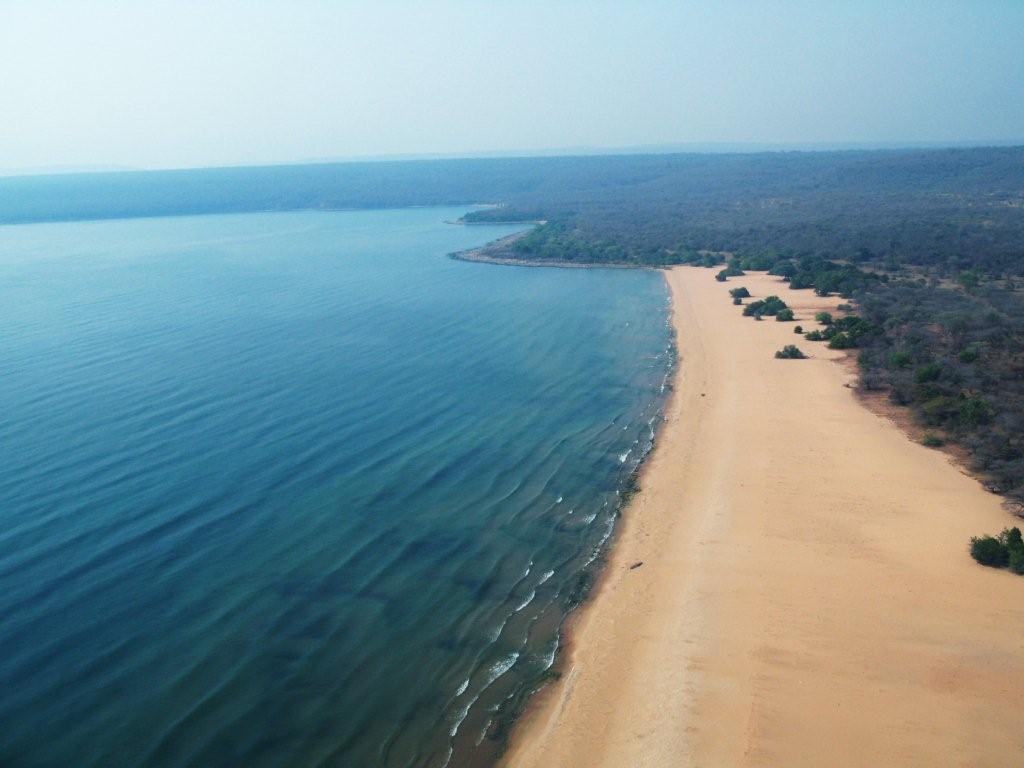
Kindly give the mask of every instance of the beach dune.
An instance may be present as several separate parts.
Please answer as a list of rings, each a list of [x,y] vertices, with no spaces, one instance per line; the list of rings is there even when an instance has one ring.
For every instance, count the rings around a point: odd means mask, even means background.
[[[747,319],[731,302],[727,289],[744,284],[756,298],[777,293],[795,310],[798,323],[814,328],[813,312],[834,308],[840,300],[792,290],[776,277],[755,273],[719,284],[710,270],[682,267],[665,273],[673,295],[673,316],[680,358],[671,405],[638,493],[629,507],[600,591],[576,619],[561,681],[546,692],[518,728],[505,762],[517,768],[567,766],[1009,766],[1024,761],[1024,578],[979,566],[967,554],[969,536],[997,531],[1016,522],[993,496],[945,455],[912,442],[894,424],[862,407],[853,392],[850,368],[835,361],[843,355],[793,334],[793,323]],[[795,342],[811,359],[775,360],[774,351]]]

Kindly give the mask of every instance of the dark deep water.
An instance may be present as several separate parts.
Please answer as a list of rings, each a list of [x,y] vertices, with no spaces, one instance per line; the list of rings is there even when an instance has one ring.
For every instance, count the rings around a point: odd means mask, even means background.
[[[508,268],[452,261],[444,256],[515,230],[451,226],[464,209],[249,214],[0,227],[0,766],[433,766],[489,764],[513,715],[552,664],[563,617],[581,595],[615,520],[618,492],[653,439],[671,359],[666,287],[655,271]]]

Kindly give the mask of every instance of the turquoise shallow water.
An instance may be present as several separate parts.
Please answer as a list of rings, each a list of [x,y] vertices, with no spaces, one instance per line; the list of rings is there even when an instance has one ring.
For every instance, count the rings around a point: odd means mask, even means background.
[[[510,720],[552,665],[563,617],[584,593],[614,523],[619,491],[652,440],[671,358],[666,288],[656,272],[499,267],[453,261],[444,256],[514,230],[446,225],[465,209],[418,209],[382,212],[278,213],[0,227],[0,766],[404,766],[489,765],[498,754]]]

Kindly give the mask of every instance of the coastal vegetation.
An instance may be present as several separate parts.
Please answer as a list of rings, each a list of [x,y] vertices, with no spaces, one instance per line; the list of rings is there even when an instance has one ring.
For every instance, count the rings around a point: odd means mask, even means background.
[[[980,537],[973,537],[970,542],[970,554],[979,563],[986,566],[998,568],[1008,568],[1015,573],[1024,575],[1024,539],[1019,528],[1015,527],[1009,529],[1005,529],[997,536],[984,535]]]

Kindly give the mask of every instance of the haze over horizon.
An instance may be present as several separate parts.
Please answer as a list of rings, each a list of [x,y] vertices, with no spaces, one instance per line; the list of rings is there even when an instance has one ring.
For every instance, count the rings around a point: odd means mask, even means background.
[[[711,9],[695,3],[648,2],[625,7],[611,3],[528,3],[487,7],[451,0],[433,4],[296,2],[131,5],[95,0],[73,4],[45,1],[0,5],[0,59],[11,76],[0,81],[0,98],[8,118],[0,122],[0,172],[116,168],[157,168],[284,163],[384,157],[546,153],[575,148],[597,151],[664,146],[812,146],[1010,143],[1024,140],[1024,4],[1016,3],[730,3]]]

